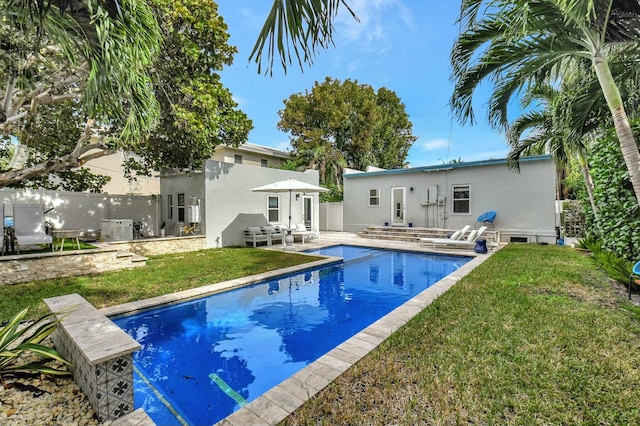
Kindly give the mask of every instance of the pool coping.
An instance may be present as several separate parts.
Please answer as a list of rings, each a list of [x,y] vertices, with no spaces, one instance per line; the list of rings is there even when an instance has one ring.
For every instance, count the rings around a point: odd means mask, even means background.
[[[364,329],[254,400],[215,424],[216,426],[274,425],[281,421],[365,356],[470,272],[491,256],[496,250],[490,251],[486,254],[478,254],[471,252],[436,251],[420,249],[415,247],[397,248],[385,247],[365,243],[329,241],[300,248],[305,249],[324,247],[340,244],[424,253],[472,257],[470,261]],[[99,312],[108,317],[113,317],[205,296],[246,286],[276,277],[331,264],[342,262],[342,257],[327,257],[324,259],[272,271],[161,296],[100,309]]]

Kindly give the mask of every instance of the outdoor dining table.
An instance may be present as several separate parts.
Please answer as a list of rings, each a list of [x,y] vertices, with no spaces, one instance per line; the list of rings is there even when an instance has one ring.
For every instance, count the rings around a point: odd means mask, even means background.
[[[61,251],[63,251],[65,239],[69,239],[74,240],[77,245],[78,250],[80,250],[80,246],[79,237],[81,236],[82,230],[76,229],[62,229],[58,230],[53,230],[52,235],[53,239],[58,243]],[[54,241],[54,247],[56,247],[57,243],[56,245]]]

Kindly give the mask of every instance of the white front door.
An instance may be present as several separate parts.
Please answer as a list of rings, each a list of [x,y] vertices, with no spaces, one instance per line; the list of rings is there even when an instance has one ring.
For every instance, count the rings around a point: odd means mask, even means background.
[[[392,210],[391,215],[391,226],[405,226],[405,221],[406,199],[405,187],[396,187],[391,189]]]

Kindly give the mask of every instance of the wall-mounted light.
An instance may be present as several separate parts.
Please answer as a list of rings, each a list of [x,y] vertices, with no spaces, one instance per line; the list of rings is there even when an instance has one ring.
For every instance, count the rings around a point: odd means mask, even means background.
[[[415,189],[412,187],[410,187],[410,191],[413,191]]]
[[[299,201],[300,196],[299,192],[298,195],[297,193],[295,197],[297,202],[298,199]]]

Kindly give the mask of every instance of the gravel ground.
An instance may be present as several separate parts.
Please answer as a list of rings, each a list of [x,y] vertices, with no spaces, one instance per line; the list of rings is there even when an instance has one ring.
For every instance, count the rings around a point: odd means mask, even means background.
[[[0,389],[0,424],[10,426],[57,425],[98,425],[99,423],[87,399],[74,382],[68,377],[62,378],[41,377],[33,378],[6,379]],[[19,390],[14,384],[15,382],[33,386],[33,390]]]
[[[0,389],[0,425],[7,426],[75,426],[99,425],[96,415],[87,398],[69,376],[63,377],[45,376],[12,378],[6,375],[1,378],[2,382]],[[17,361],[20,365],[37,359],[32,355],[24,354]],[[50,365],[60,369],[65,368],[62,364],[54,363]],[[43,344],[48,347],[52,346],[50,339],[46,339]],[[110,425],[111,421],[100,424],[106,426]],[[28,390],[21,390],[24,386],[28,386]]]

